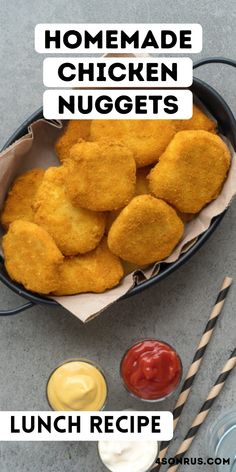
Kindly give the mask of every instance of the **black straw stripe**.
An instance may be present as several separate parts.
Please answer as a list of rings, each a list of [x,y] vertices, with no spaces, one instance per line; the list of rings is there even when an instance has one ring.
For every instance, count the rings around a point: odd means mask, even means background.
[[[230,359],[234,357],[236,357],[236,347],[232,352],[230,358]]]
[[[231,367],[231,369],[220,374],[220,375],[214,385],[214,386],[218,386],[216,385],[223,383],[227,378],[232,369]]]
[[[207,347],[207,344],[203,346],[197,350],[195,354],[193,359],[193,363],[201,358],[204,354]]]
[[[199,429],[202,424],[202,423],[199,424],[193,427],[191,427],[184,439],[185,440],[189,439],[190,438],[191,438],[196,435]]]
[[[216,397],[213,397],[213,398],[206,400],[202,406],[199,412],[200,413],[204,411],[206,411],[210,409]]]
[[[185,402],[183,403],[179,406],[174,409],[173,414],[173,418],[174,420],[180,416],[185,405]]]
[[[161,451],[167,447],[168,447],[171,441],[165,441],[161,443],[160,450]]]
[[[195,378],[196,374],[193,374],[193,375],[187,378],[184,383],[181,390],[181,393],[188,389],[189,388],[190,388]]]
[[[204,334],[209,331],[213,329],[215,327],[218,317],[220,313],[214,317],[208,321],[208,322],[205,328]]]
[[[219,292],[219,293],[216,300],[215,305],[220,302],[224,300],[225,299],[230,288],[230,284],[229,286]]]

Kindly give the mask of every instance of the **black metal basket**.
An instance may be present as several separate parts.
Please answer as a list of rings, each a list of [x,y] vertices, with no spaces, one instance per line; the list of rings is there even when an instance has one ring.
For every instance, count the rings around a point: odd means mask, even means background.
[[[194,78],[191,89],[195,97],[199,98],[201,101],[218,122],[220,132],[228,138],[236,151],[236,121],[229,107],[219,93],[206,83],[198,79]],[[182,254],[177,261],[169,264],[162,263],[158,274],[147,280],[142,281],[131,289],[121,298],[126,298],[132,296],[166,277],[172,272],[182,265],[199,250],[199,249],[214,231],[224,216],[225,211],[212,220],[210,227],[202,234],[198,238],[196,242],[186,253]],[[0,280],[16,293],[20,295],[28,301],[24,304],[15,308],[7,310],[0,310],[0,315],[4,316],[16,314],[29,308],[35,304],[58,305],[55,301],[37,294],[31,293],[22,286],[12,281],[6,272],[3,259],[1,257],[0,262]],[[36,120],[43,117],[43,112],[41,108],[31,115],[17,130],[4,145],[3,150],[26,134],[27,134],[29,125]],[[194,69],[204,64],[213,63],[224,63],[236,67],[236,61],[219,57],[217,58],[207,58],[199,61],[194,64]]]

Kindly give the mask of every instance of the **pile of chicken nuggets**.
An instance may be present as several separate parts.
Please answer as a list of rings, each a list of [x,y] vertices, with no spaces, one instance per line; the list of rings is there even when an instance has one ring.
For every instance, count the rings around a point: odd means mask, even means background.
[[[70,295],[85,292],[102,292],[119,284],[123,276],[137,268],[163,260],[170,255],[183,236],[185,223],[192,219],[206,205],[219,195],[230,165],[230,153],[224,141],[218,136],[215,122],[194,104],[193,117],[189,120],[116,120],[72,121],[67,123],[55,145],[55,150],[61,164],[57,167],[30,170],[16,179],[7,196],[1,216],[1,222],[6,232],[3,238],[3,249],[6,269],[10,277],[31,291],[43,294]]]

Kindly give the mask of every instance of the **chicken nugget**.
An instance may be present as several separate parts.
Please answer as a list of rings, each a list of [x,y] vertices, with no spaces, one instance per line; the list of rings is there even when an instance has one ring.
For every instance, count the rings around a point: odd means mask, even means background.
[[[213,120],[208,116],[198,107],[194,104],[193,107],[193,114],[191,118],[186,120],[176,120],[176,125],[177,131],[186,130],[203,130],[208,131],[214,133],[216,133],[217,129],[217,125],[215,121]]]
[[[155,163],[159,160],[159,156],[163,153],[165,149],[173,137],[176,131],[174,120],[94,120],[91,125],[91,134],[90,139],[95,141],[106,138],[114,138],[120,140],[126,144],[133,153],[137,166],[140,167],[148,166],[150,164]]]
[[[186,213],[197,213],[208,203],[217,197],[221,189],[230,165],[230,152],[223,140],[218,136],[209,132],[201,130],[194,130],[192,131],[182,131],[176,134],[163,155],[161,156],[160,161],[152,170],[149,175],[149,181],[151,193],[157,197],[163,199],[172,205],[181,212]]]
[[[19,283],[23,284],[26,289],[43,294],[48,294],[58,288],[58,279],[59,269],[63,262],[63,256],[57,247],[50,235],[42,228],[34,223],[21,220],[16,220],[10,226],[8,231],[3,238],[3,250],[5,261],[5,267],[11,279]]]
[[[16,178],[7,196],[1,216],[1,223],[6,230],[13,221],[19,219],[33,222],[34,218],[34,212],[32,208],[32,204],[34,200],[35,195],[42,181],[44,173],[44,169],[36,168],[27,172]]]
[[[104,238],[96,249],[86,254],[68,258],[65,259],[60,272],[60,277],[59,288],[53,293],[56,295],[71,295],[86,292],[93,292],[98,293],[103,292],[117,285],[123,276],[124,273],[122,265],[118,257],[111,253],[107,246],[106,238]]]
[[[149,194],[150,192],[147,177],[151,169],[150,165],[147,167],[137,169],[136,176],[135,196],[136,195]],[[105,234],[108,234],[109,230],[113,223],[120,213],[122,209],[118,209],[120,210],[114,210],[110,212],[107,213],[106,222]]]
[[[149,167],[146,167],[138,169],[137,168],[136,177],[135,195],[149,194],[150,192],[147,177],[151,169],[150,165]],[[109,231],[111,226],[120,213],[122,209],[118,209],[120,210],[114,210],[110,212],[107,213],[105,234],[108,234]]]
[[[184,226],[182,221],[177,215],[174,209],[164,202],[149,195],[141,195],[132,199],[128,206],[123,209],[111,227],[108,236],[108,246],[113,253],[125,260],[141,266],[161,260],[169,256],[183,235]]]
[[[129,126],[130,120],[92,120],[90,131],[90,140],[93,141],[108,139],[114,140],[121,140],[125,136],[127,136],[129,130]]]
[[[129,148],[133,151],[137,166],[138,167],[142,167],[157,162],[176,132],[176,130],[174,122],[170,120],[134,120],[130,121],[129,130],[129,135],[126,137]]]
[[[68,158],[71,147],[75,144],[81,139],[88,140],[90,132],[91,120],[70,120],[62,132],[55,144],[55,150],[58,157],[61,162],[63,162]]]
[[[48,168],[45,174],[41,185],[37,193],[34,206],[35,210],[35,223],[43,227],[53,238],[58,247],[64,255],[70,256],[90,251],[98,245],[104,233],[106,220],[104,213],[95,212],[86,209],[73,206],[65,188],[65,179],[66,169],[62,166]]]
[[[72,147],[70,155],[71,157],[65,164],[68,171],[66,181],[68,193],[74,205],[97,211],[105,211],[114,210],[124,207],[131,199],[135,193],[136,167],[132,152],[124,145],[115,141],[102,141],[98,142],[81,142]]]

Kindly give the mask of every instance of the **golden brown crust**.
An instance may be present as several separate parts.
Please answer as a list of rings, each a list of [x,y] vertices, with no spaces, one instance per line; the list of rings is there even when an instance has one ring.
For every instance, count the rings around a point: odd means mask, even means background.
[[[70,151],[71,147],[75,144],[81,139],[88,140],[90,132],[91,120],[70,120],[62,132],[55,144],[55,150],[58,157],[61,162],[64,162],[69,156]]]
[[[217,131],[217,123],[208,116],[198,107],[194,104],[193,107],[193,114],[192,118],[185,120],[176,120],[175,122],[177,131],[188,130],[204,130],[209,132],[216,133]]]
[[[71,295],[86,292],[93,292],[98,293],[103,292],[117,285],[123,276],[124,274],[123,268],[119,258],[112,254],[108,248],[107,244],[105,237],[96,249],[86,254],[65,259],[60,272],[60,284],[58,289],[53,294],[58,296],[65,295]]]
[[[35,168],[17,177],[12,186],[7,196],[1,216],[1,223],[6,230],[12,222],[18,219],[29,221],[33,222],[34,218],[34,212],[32,206],[34,199],[36,193],[42,181],[44,173],[44,170],[39,168]]]
[[[151,166],[147,166],[149,167],[145,167],[137,169],[136,176],[135,196],[144,194],[148,194],[150,193],[147,176],[151,170]],[[107,211],[106,223],[105,234],[109,234],[108,233],[113,223],[120,213],[122,209],[121,207],[121,209],[108,212]]]
[[[82,142],[77,144],[72,148],[69,160],[65,164],[68,171],[68,177],[66,181],[68,193],[73,203],[84,208],[97,211],[105,211],[114,210],[125,206],[131,199],[134,194],[136,177],[135,176],[136,168],[132,153],[127,147],[115,141],[105,141],[96,142]]]
[[[41,185],[35,198],[35,222],[48,231],[63,254],[69,256],[90,251],[98,245],[104,233],[106,219],[104,214],[73,206],[70,199],[65,190],[65,179],[66,169],[62,166],[48,168],[45,174]]]
[[[58,271],[63,261],[63,257],[50,235],[44,229],[33,223],[21,220],[16,220],[10,225],[8,233],[3,238],[3,250],[5,261],[5,266],[8,273],[11,278],[19,283],[23,284],[26,289],[43,294],[48,294],[57,289],[59,272]]]
[[[159,261],[169,256],[181,238],[184,230],[184,226],[174,209],[164,202],[149,195],[142,195],[134,198],[127,207],[123,209],[113,224],[108,235],[108,246],[113,253],[125,260],[141,266],[154,262]]]
[[[157,197],[163,199],[172,205],[181,212],[186,213],[197,213],[208,203],[217,197],[221,189],[229,168],[231,159],[229,150],[226,145],[220,137],[214,134],[201,130],[194,131],[182,131],[176,134],[163,155],[161,156],[160,161],[152,170],[149,175],[149,182],[151,193]]]
[[[133,153],[137,166],[142,167],[147,166],[158,161],[159,157],[163,152],[173,137],[176,131],[174,120],[95,120],[91,123],[91,140],[95,141],[106,138],[121,140]]]

